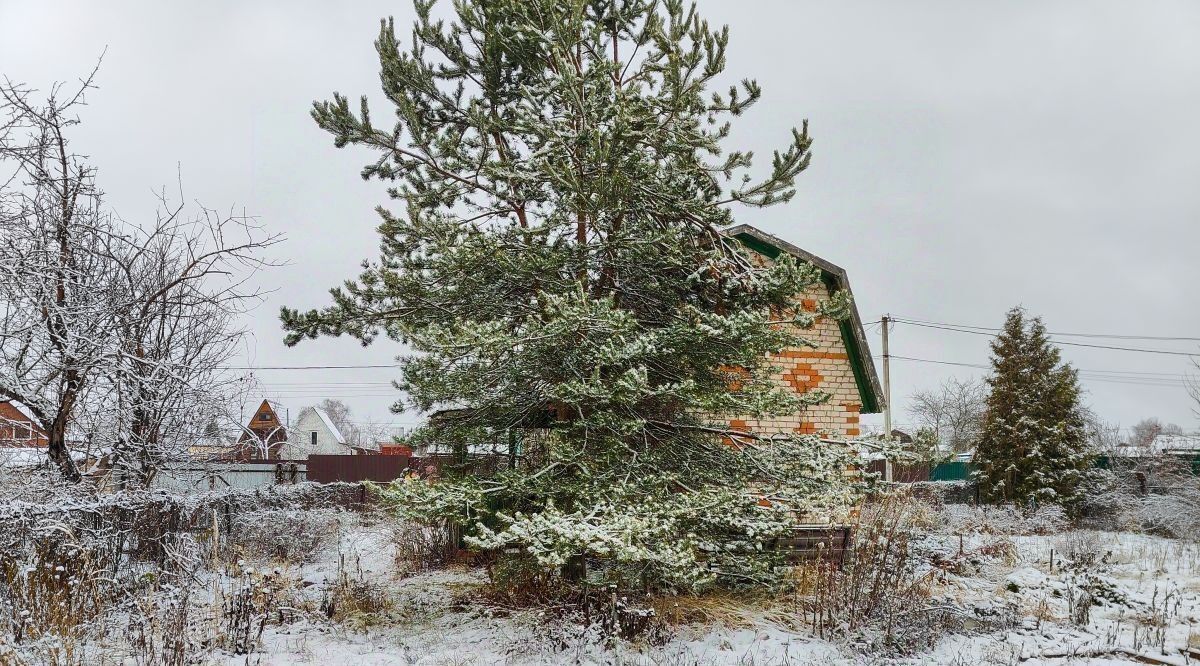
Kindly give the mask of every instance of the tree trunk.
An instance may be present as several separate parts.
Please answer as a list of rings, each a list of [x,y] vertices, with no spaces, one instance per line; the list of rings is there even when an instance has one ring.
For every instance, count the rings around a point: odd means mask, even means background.
[[[47,432],[48,442],[48,454],[50,459],[58,465],[64,478],[73,482],[79,482],[82,477],[66,446],[66,423],[65,418],[60,418],[53,422]]]

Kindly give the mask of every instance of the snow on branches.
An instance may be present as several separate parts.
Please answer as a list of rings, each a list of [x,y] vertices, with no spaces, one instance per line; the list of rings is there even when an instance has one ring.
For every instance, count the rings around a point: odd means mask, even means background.
[[[192,216],[182,202],[173,203],[163,194],[157,218],[142,225],[126,222],[105,207],[94,168],[71,149],[69,135],[79,121],[75,116],[93,82],[94,72],[74,91],[57,85],[42,103],[34,101],[34,91],[10,82],[0,86],[0,315],[0,398],[22,402],[49,437],[48,454],[69,480],[81,478],[69,445],[109,456],[121,483],[147,484],[164,458],[178,455],[227,410],[241,379],[221,368],[234,355],[241,334],[234,317],[259,296],[246,280],[267,263],[261,252],[281,239],[265,232],[254,220],[207,210]]]
[[[711,88],[724,69],[728,31],[715,30],[684,4],[636,1],[572,4],[552,0],[455,4],[453,21],[432,20],[429,2],[418,2],[412,48],[402,48],[393,23],[383,23],[376,45],[390,113],[372,115],[365,99],[354,108],[343,94],[313,105],[312,116],[338,147],[357,146],[373,153],[362,177],[385,181],[404,213],[380,209],[381,256],[354,281],[332,291],[333,306],[322,310],[282,309],[288,344],[321,335],[351,335],[368,344],[383,333],[412,350],[399,359],[404,407],[441,412],[420,438],[450,448],[454,455],[434,484],[400,484],[388,491],[400,511],[454,522],[477,548],[516,547],[528,550],[544,568],[593,557],[644,573],[647,584],[690,588],[718,580],[764,580],[767,536],[790,527],[809,509],[848,505],[861,488],[849,472],[858,452],[788,432],[761,440],[724,431],[730,415],[769,416],[794,412],[825,397],[782,390],[772,382],[771,354],[807,344],[791,327],[846,315],[847,295],[835,295],[813,312],[794,313],[796,295],[821,282],[820,271],[784,255],[764,266],[724,234],[736,205],[754,208],[787,201],[810,158],[807,124],[795,129],[760,181],[751,177],[751,153],[724,150],[730,120],[748,110],[762,92],[752,80],[721,94]],[[507,451],[505,469],[479,474],[471,456],[481,449]],[[725,543],[745,544],[726,567]]]

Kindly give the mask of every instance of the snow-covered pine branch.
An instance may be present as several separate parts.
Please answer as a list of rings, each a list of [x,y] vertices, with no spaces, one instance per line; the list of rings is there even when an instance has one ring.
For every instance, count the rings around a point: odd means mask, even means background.
[[[332,290],[333,305],[323,310],[282,310],[289,345],[320,335],[350,335],[368,343],[385,334],[411,351],[398,360],[404,407],[443,412],[416,439],[454,452],[436,484],[407,484],[393,489],[398,510],[451,521],[479,547],[524,547],[545,567],[618,553],[614,581],[644,566],[649,584],[689,587],[713,582],[700,567],[702,543],[756,544],[795,524],[805,511],[848,506],[861,491],[860,478],[846,472],[856,452],[789,431],[761,446],[740,445],[721,428],[735,418],[792,414],[829,396],[781,389],[772,379],[772,354],[809,344],[795,332],[821,318],[847,317],[848,297],[836,293],[809,312],[797,312],[796,296],[823,285],[820,271],[785,254],[761,263],[724,233],[737,210],[786,202],[810,159],[807,125],[800,120],[759,181],[751,174],[752,154],[725,148],[731,120],[751,107],[762,92],[753,81],[713,94],[724,67],[728,31],[712,27],[683,3],[634,0],[600,3],[527,2],[455,2],[448,22],[432,18],[432,3],[418,1],[411,44],[404,44],[392,21],[383,22],[376,43],[388,109],[381,115],[341,94],[314,104],[311,115],[339,147],[356,146],[369,153],[362,177],[381,180],[404,212],[379,209],[382,256],[353,281]],[[723,582],[756,580],[770,554],[738,546],[738,556],[720,568]],[[504,451],[502,469],[479,472],[471,460],[480,452]]]

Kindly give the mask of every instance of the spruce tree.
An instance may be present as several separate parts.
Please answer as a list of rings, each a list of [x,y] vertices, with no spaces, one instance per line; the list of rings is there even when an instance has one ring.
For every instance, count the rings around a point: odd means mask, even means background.
[[[752,79],[714,93],[725,64],[728,29],[714,29],[680,0],[459,0],[449,21],[431,19],[434,2],[419,0],[410,44],[403,48],[389,19],[376,40],[382,84],[394,121],[381,125],[364,100],[353,107],[344,95],[314,105],[312,116],[339,146],[358,145],[376,154],[361,176],[385,181],[400,210],[380,209],[381,258],[332,293],[334,305],[321,311],[282,310],[289,345],[309,336],[349,334],[368,344],[382,333],[413,350],[398,359],[403,407],[436,413],[416,439],[454,447],[461,465],[443,470],[435,483],[394,484],[387,495],[408,518],[450,520],[472,547],[518,552],[533,568],[618,583],[693,589],[714,583],[771,582],[769,544],[806,512],[843,510],[859,498],[860,483],[846,473],[857,452],[793,434],[732,431],[726,414],[765,416],[789,413],[825,398],[782,391],[769,381],[769,354],[804,342],[783,322],[808,327],[817,316],[846,317],[848,301],[839,294],[811,313],[792,309],[794,295],[821,279],[817,269],[784,257],[764,267],[721,231],[733,222],[733,206],[756,208],[787,202],[810,158],[807,126],[792,130],[789,146],[775,153],[764,179],[750,178],[751,153],[722,149],[732,118],[746,112],[762,94]],[[493,452],[487,474],[470,460],[479,452]]]
[[[977,477],[983,495],[994,501],[1034,503],[1059,503],[1070,509],[1077,501],[1078,488],[1091,462],[1076,370],[1061,361],[1059,351],[1048,339],[1040,317],[1027,318],[1023,308],[1014,308],[1008,312],[1003,330],[992,343],[992,374],[988,381],[990,388],[985,421],[975,458],[980,467]]]

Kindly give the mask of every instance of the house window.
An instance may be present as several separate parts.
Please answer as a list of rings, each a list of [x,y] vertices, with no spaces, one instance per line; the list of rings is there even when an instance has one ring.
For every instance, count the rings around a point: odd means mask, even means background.
[[[318,431],[311,431],[310,436],[310,443],[312,447],[316,447],[317,443]]]
[[[260,415],[259,420],[262,421],[270,421],[272,416],[268,413],[264,413]]]

